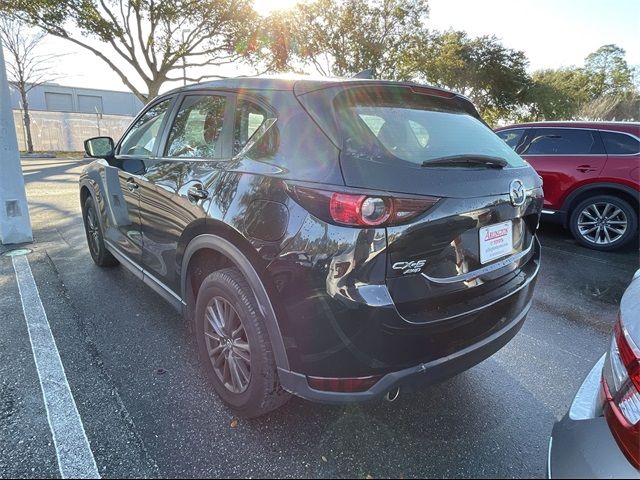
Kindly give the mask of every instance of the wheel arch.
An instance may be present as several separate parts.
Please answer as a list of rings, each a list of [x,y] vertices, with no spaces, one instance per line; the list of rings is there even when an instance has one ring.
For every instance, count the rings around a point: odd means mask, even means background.
[[[86,199],[90,196],[92,196],[91,189],[85,184],[81,184],[80,187],[80,198],[81,208],[84,209],[84,205],[86,201]]]
[[[590,197],[598,195],[611,195],[616,196],[628,202],[634,209],[637,215],[640,213],[640,192],[637,191],[625,185],[613,183],[595,183],[582,186],[570,193],[565,200],[563,204],[562,210],[565,214],[564,226],[568,227],[572,211],[580,202]]]
[[[96,190],[97,185],[95,181],[90,178],[84,178],[80,180],[80,189],[79,194],[81,211],[84,216],[85,210],[85,203],[88,198],[92,198],[97,211],[97,218],[101,228],[105,231],[105,220],[102,205],[100,201],[99,196]]]
[[[289,363],[281,330],[278,323],[276,314],[269,296],[265,282],[255,265],[259,265],[261,261],[259,256],[247,240],[229,226],[217,222],[213,225],[207,224],[207,233],[199,233],[189,240],[184,249],[181,260],[180,279],[181,296],[185,303],[184,314],[188,322],[193,322],[193,314],[192,309],[195,303],[194,289],[191,283],[192,276],[190,272],[193,267],[192,260],[205,260],[210,270],[207,274],[217,269],[232,266],[236,267],[246,279],[250,286],[256,299],[260,312],[264,317],[276,362],[279,369],[289,370]]]

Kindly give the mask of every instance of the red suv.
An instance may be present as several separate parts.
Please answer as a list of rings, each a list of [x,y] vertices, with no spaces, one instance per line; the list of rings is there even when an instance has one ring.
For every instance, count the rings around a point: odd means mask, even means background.
[[[640,123],[606,122],[540,122],[514,125],[497,129],[496,133],[510,146],[533,166],[544,180],[544,217],[562,224],[570,229],[577,241],[587,247],[599,250],[614,250],[637,238],[640,189]]]

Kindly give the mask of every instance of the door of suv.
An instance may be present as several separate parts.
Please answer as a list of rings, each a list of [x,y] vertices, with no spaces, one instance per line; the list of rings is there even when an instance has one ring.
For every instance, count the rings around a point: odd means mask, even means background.
[[[140,179],[140,199],[143,245],[142,265],[146,276],[151,276],[155,281],[150,285],[160,283],[170,290],[175,298],[179,291],[176,255],[179,241],[188,228],[198,227],[198,220],[204,221],[224,170],[218,168],[220,162],[229,160],[231,156],[231,118],[233,114],[233,95],[222,92],[205,91],[186,94],[178,98],[174,112],[167,124],[157,156],[145,161],[145,170]]]
[[[145,164],[154,154],[166,115],[171,105],[172,99],[164,99],[148,107],[131,126],[119,144],[115,158],[109,164],[105,169],[105,180],[108,210],[107,228],[105,234],[106,239],[131,260],[137,264],[141,261],[142,253],[142,243],[139,204],[140,193],[139,189],[141,177],[145,170]]]
[[[567,194],[577,186],[598,178],[606,162],[607,158],[598,130],[575,128],[539,127],[534,129],[529,133],[527,141],[519,148],[519,152],[535,169],[544,181],[545,207],[554,210],[559,210]]]

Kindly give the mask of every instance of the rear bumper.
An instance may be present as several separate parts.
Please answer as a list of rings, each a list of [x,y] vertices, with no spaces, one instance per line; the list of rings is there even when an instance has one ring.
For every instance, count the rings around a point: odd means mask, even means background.
[[[601,417],[583,420],[572,420],[568,415],[554,425],[550,443],[547,474],[549,478],[640,478],[640,472],[632,466],[621,451],[612,435],[605,418]]]
[[[305,375],[279,369],[279,375],[282,386],[288,391],[305,399],[322,403],[336,404],[368,401],[383,397],[386,393],[399,387],[412,389],[442,381],[472,367],[492,355],[505,345],[515,336],[522,326],[531,305],[531,300],[520,313],[520,314],[502,328],[480,341],[448,356],[429,362],[384,375],[372,388],[364,392],[350,393],[339,393],[314,390],[309,386]]]
[[[631,465],[620,449],[602,413],[602,400],[599,394],[601,386],[600,380],[604,359],[604,355],[585,379],[577,394],[567,415],[554,425],[549,444],[547,464],[547,478],[640,478],[640,472]]]

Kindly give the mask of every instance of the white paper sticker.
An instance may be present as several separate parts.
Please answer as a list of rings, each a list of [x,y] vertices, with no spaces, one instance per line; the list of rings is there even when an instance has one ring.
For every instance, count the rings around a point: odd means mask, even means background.
[[[498,224],[490,225],[479,230],[480,262],[483,264],[512,253],[513,251],[513,228],[511,220]]]

